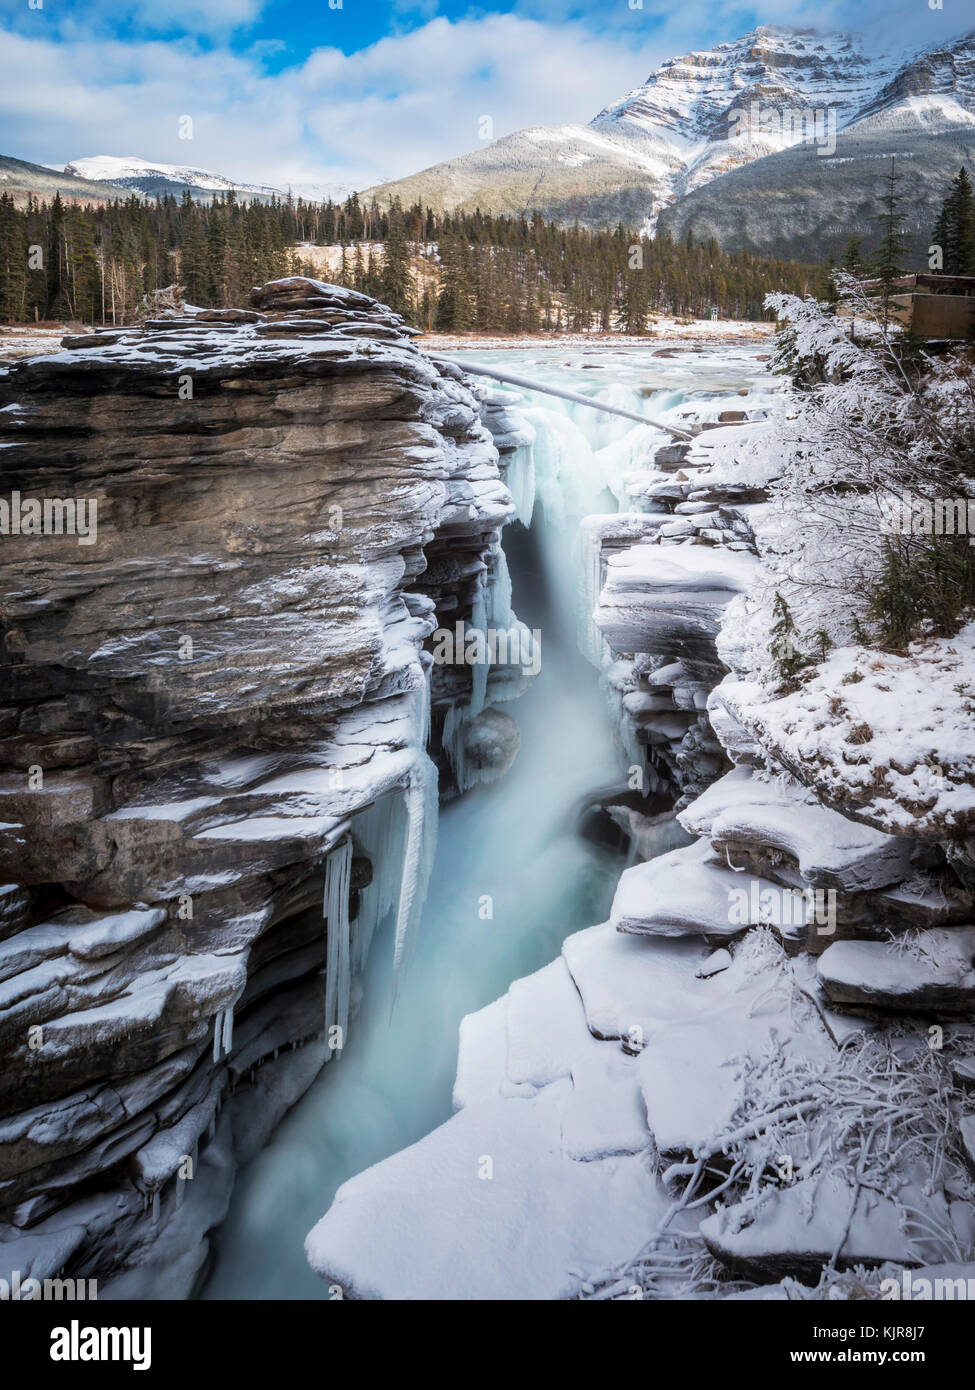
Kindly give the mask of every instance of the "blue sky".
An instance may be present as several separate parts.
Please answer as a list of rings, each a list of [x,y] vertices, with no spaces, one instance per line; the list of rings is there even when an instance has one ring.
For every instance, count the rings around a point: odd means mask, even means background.
[[[640,84],[663,59],[737,37],[760,23],[793,23],[821,29],[841,28],[920,49],[964,30],[963,0],[943,0],[944,9],[931,9],[932,0],[756,0],[745,5],[736,0],[519,0],[471,5],[458,0],[224,0],[42,0],[0,1],[0,152],[42,163],[59,163],[96,154],[128,155],[215,170],[238,180],[355,187],[406,174],[478,146],[481,117],[491,115],[496,137],[530,125],[588,121],[604,105]],[[192,116],[192,140],[180,139],[180,117]]]

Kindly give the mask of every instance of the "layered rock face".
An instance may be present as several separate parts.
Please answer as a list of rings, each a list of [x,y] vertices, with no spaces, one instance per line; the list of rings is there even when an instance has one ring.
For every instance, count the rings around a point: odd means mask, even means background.
[[[730,484],[707,476],[711,455],[722,442],[745,440],[766,413],[730,412],[738,418],[696,428],[695,442],[659,445],[638,478],[628,485],[635,511],[586,518],[579,538],[586,576],[584,621],[589,627],[589,658],[601,665],[625,743],[637,766],[644,768],[655,786],[681,807],[730,767],[727,751],[717,737],[707,709],[708,694],[727,670],[715,646],[723,614],[733,597],[747,590],[756,573],[755,539],[748,520],[749,507],[765,502],[766,492],[761,485]]]
[[[40,1278],[60,1272],[98,1278],[107,1293],[180,1296],[192,1290],[206,1259],[205,1234],[224,1213],[236,1163],[248,1157],[325,1061],[341,1052],[371,936],[385,918],[395,917],[395,966],[402,964],[421,899],[435,823],[437,769],[425,750],[431,713],[435,727],[472,696],[470,667],[437,667],[423,648],[438,623],[466,623],[486,608],[501,526],[512,510],[477,403],[463,383],[426,359],[397,315],[363,295],[295,277],[254,290],[251,308],[151,319],[137,329],[66,340],[68,350],[3,372],[0,387],[8,532],[0,540],[3,625],[0,801],[0,1079],[0,1264]]]

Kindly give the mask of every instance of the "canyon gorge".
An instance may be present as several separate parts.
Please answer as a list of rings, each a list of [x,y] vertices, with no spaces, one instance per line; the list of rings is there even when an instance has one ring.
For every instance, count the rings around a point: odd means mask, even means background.
[[[772,372],[771,338],[465,352],[425,349],[400,317],[364,294],[293,276],[254,289],[247,307],[152,316],[132,328],[69,336],[62,351],[2,371],[0,412],[8,490],[22,498],[87,498],[97,538],[26,533],[2,541],[4,698],[0,702],[0,1274],[97,1279],[100,1298],[478,1299],[871,1297],[905,1270],[975,1271],[975,1126],[967,1097],[975,1085],[974,758],[970,737],[973,624],[898,655],[840,643],[797,683],[767,681],[757,630],[767,636],[778,473],[775,433],[790,408],[789,378]],[[477,374],[492,364],[661,423],[644,425]],[[438,660],[441,633],[509,635],[505,660]]]

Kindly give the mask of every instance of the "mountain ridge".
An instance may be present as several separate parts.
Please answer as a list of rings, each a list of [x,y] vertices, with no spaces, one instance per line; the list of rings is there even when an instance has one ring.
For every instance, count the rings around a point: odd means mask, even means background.
[[[639,87],[603,107],[587,125],[539,127],[513,133],[475,151],[363,192],[383,203],[421,201],[442,210],[538,213],[555,220],[599,227],[622,219],[652,234],[657,227],[682,228],[687,220],[679,210],[686,199],[694,199],[688,215],[707,209],[709,224],[726,249],[782,250],[789,239],[773,216],[764,234],[752,217],[749,237],[738,234],[731,218],[713,215],[730,175],[779,156],[778,171],[809,167],[780,156],[810,147],[809,134],[818,138],[825,159],[837,153],[831,147],[874,135],[906,141],[905,155],[916,160],[920,152],[911,139],[975,132],[975,32],[918,50],[868,52],[853,34],[762,25],[737,39],[666,60]],[[916,191],[925,208],[939,199],[932,177],[922,177]],[[881,184],[855,148],[843,157],[858,161],[873,194]],[[952,157],[968,158],[968,142],[946,141]],[[872,162],[878,151],[871,148],[863,157]]]

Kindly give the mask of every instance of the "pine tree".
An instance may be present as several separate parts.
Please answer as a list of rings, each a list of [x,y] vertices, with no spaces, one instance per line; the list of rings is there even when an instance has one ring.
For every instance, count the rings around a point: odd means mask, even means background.
[[[772,657],[773,669],[779,681],[785,683],[791,681],[807,662],[797,647],[797,630],[789,605],[780,592],[776,591],[774,598],[772,611],[773,621],[770,631],[769,649]]]
[[[28,288],[28,258],[26,226],[19,214],[10,195],[5,193],[0,196],[0,318],[6,321],[18,322],[26,316]]]
[[[207,282],[205,302],[212,307],[226,307],[229,302],[229,275],[227,226],[219,203],[215,198],[209,218],[207,233]]]
[[[906,238],[903,229],[904,215],[901,209],[902,198],[898,191],[899,177],[896,172],[895,161],[892,157],[887,189],[882,202],[883,210],[878,220],[881,231],[880,243],[874,256],[873,268],[881,289],[882,320],[884,331],[889,327],[891,301],[895,288],[894,282],[904,274],[903,262]]]
[[[437,327],[457,331],[466,331],[473,327],[476,319],[476,306],[471,284],[469,247],[461,237],[453,236],[441,241],[440,286],[437,309]]]
[[[391,211],[388,231],[383,250],[383,264],[379,279],[380,298],[395,311],[407,316],[412,312],[413,288],[410,261],[410,249],[402,212],[397,201]]]
[[[958,174],[953,180],[939,212],[933,235],[933,243],[942,248],[942,272],[947,275],[975,275],[975,198],[966,168],[962,166]]]
[[[858,278],[862,278],[866,269],[866,265],[863,255],[861,239],[855,235],[851,235],[846,244],[841,262],[841,268],[848,273]]]
[[[72,209],[66,219],[67,270],[70,283],[70,298],[73,315],[93,325],[100,316],[101,294],[101,273],[96,251],[94,222],[88,210]]]
[[[49,213],[47,243],[45,255],[46,293],[45,317],[64,318],[70,310],[65,283],[65,252],[64,211],[60,193],[56,191]]]

